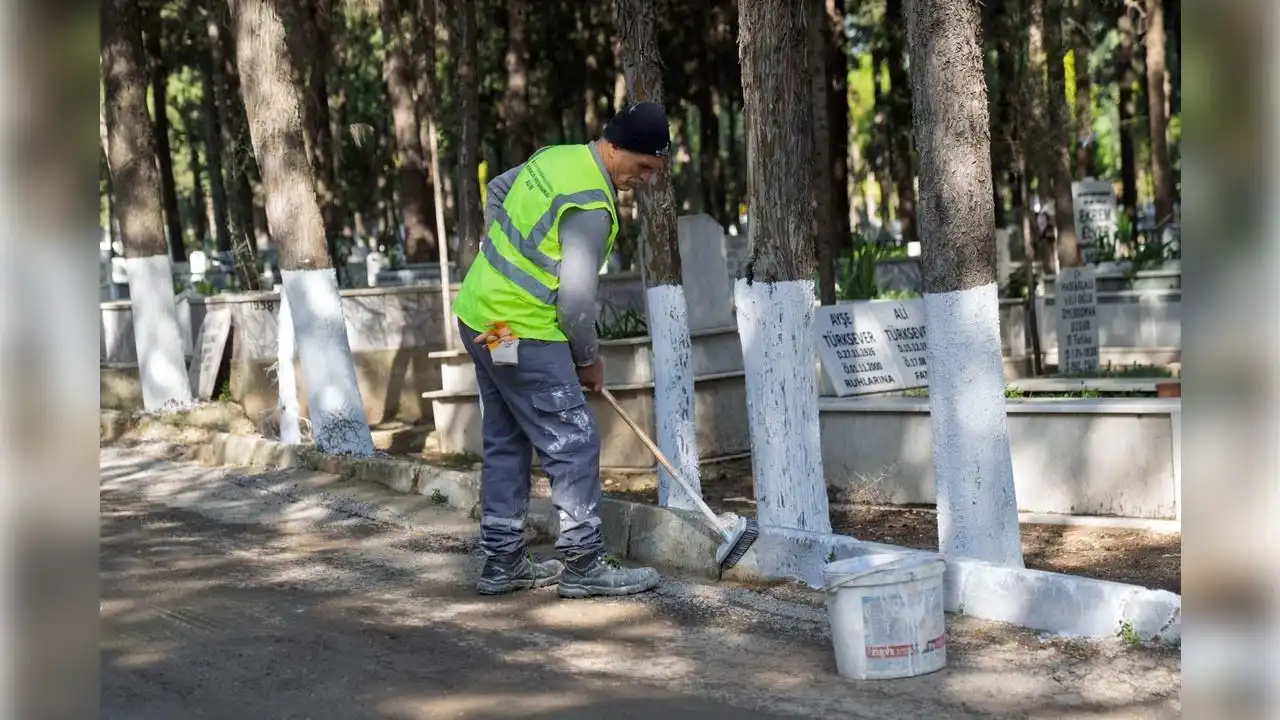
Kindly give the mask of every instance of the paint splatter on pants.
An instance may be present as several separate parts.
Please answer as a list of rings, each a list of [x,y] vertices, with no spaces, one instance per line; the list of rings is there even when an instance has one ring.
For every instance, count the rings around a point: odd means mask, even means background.
[[[529,499],[532,453],[536,448],[543,468],[550,480],[553,502],[559,514],[560,534],[555,547],[569,556],[600,550],[603,546],[598,513],[602,495],[599,474],[600,441],[594,419],[583,394],[567,343],[520,339],[517,365],[495,365],[487,348],[472,341],[481,333],[459,322],[462,343],[472,357],[480,393],[483,435],[483,461],[481,477],[481,546],[488,555],[509,553],[523,546],[523,529]]]

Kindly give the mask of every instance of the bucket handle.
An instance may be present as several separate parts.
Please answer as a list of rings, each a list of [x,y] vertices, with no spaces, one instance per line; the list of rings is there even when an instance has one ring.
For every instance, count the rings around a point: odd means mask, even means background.
[[[900,569],[900,565],[909,558],[904,553],[903,557],[880,565],[857,572],[846,574],[841,576],[835,581],[831,583],[825,583],[824,590],[828,591],[837,590],[848,585],[854,581],[873,574]],[[930,559],[933,560],[942,560],[938,556]]]

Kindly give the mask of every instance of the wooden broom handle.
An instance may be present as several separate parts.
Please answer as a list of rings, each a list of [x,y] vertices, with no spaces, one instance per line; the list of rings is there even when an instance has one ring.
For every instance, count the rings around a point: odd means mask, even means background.
[[[621,418],[625,422],[671,476],[686,492],[720,535],[727,540],[732,538],[721,525],[719,519],[698,493],[694,492],[682,474],[678,472],[657,446],[620,405],[608,388],[602,387],[600,392]]]
[[[601,387],[600,393],[635,434],[647,447],[653,454],[658,461],[674,478],[683,478],[660,450],[657,446],[621,406],[611,392],[606,388]]]

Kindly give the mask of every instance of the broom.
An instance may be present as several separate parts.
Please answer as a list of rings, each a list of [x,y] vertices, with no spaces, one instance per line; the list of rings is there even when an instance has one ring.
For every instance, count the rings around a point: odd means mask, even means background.
[[[654,443],[623,409],[612,394],[607,388],[601,388],[600,392],[621,418],[647,447],[659,462],[681,486],[694,501],[716,531],[724,540],[716,552],[716,562],[723,569],[729,569],[737,564],[759,535],[758,523],[752,519],[739,517],[730,529],[724,529],[717,517],[696,492],[692,490],[686,481]]]

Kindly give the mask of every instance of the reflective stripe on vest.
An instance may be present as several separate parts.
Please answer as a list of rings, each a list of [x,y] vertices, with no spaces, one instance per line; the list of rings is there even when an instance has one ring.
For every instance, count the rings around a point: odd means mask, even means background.
[[[596,202],[609,202],[609,196],[602,190],[590,189],[557,196],[553,199],[550,206],[533,226],[528,237],[523,236],[516,227],[504,208],[500,206],[496,208],[495,221],[511,243],[522,255],[537,267],[551,275],[558,276],[561,262],[548,256],[541,250],[540,245],[553,228],[560,211],[566,204],[579,205]]]

